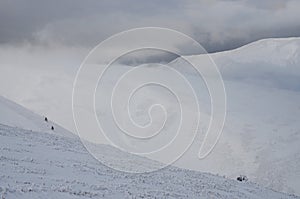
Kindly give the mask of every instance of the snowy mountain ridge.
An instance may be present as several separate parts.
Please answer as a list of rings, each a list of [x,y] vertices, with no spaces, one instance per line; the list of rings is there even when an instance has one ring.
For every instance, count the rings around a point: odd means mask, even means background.
[[[216,64],[220,71],[224,80],[236,80],[254,83],[258,81],[260,85],[271,85],[285,89],[296,90],[300,89],[299,85],[300,71],[300,38],[296,37],[297,38],[272,38],[260,40],[246,45],[236,49],[220,52],[208,54]],[[207,55],[192,55],[178,58],[169,63],[169,65],[176,68],[189,73],[190,75],[194,73],[184,59],[194,61],[200,65]]]

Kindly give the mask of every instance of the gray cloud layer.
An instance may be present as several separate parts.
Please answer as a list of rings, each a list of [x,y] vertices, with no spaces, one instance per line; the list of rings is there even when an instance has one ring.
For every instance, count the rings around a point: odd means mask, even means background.
[[[49,1],[39,0],[2,0],[0,3],[0,43],[12,44],[25,42],[40,43],[59,43],[66,45],[94,46],[99,42],[113,34],[126,29],[147,26],[158,26],[172,28],[183,32],[194,38],[198,41],[210,52],[230,49],[258,39],[272,37],[279,37],[300,36],[300,2],[296,0],[190,0],[183,1],[179,0],[153,0],[151,1],[139,0],[53,0]]]

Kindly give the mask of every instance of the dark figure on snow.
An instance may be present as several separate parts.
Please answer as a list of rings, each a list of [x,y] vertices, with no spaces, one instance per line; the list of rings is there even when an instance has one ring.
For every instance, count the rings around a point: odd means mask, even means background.
[[[249,179],[245,176],[243,175],[239,175],[241,176],[237,177],[237,180],[242,182],[243,181],[247,181]]]
[[[45,118],[45,122],[48,122],[48,118],[46,116]]]
[[[54,128],[55,127],[51,126],[51,130],[54,130]]]

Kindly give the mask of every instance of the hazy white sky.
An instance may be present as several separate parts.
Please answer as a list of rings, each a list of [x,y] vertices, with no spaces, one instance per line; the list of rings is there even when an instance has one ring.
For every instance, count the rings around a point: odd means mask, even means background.
[[[113,34],[132,28],[148,26],[158,26],[170,28],[181,31],[200,42],[209,52],[230,49],[261,38],[278,37],[300,36],[300,1],[296,0],[190,0],[183,1],[179,0],[152,1],[130,0],[55,0],[51,1],[39,0],[0,0],[0,94],[5,96],[39,113],[44,114],[73,130],[73,125],[71,109],[71,100],[72,86],[76,72],[87,53],[96,45]],[[185,46],[181,44],[183,48],[190,48],[190,43]]]

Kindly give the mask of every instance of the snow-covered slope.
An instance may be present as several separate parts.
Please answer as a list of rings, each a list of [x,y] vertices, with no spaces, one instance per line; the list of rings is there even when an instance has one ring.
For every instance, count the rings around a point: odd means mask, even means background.
[[[0,106],[1,113],[0,122],[0,178],[0,190],[1,198],[116,198],[297,198],[296,196],[279,193],[259,186],[250,182],[239,182],[210,174],[170,167],[153,172],[140,174],[131,174],[114,170],[102,164],[93,158],[86,150],[79,139],[54,123],[44,124],[43,118],[8,100],[1,97]],[[124,167],[154,167],[160,163],[141,157],[131,155],[107,145],[98,145],[103,157],[108,157],[110,164],[118,164]],[[59,131],[48,131],[49,125],[54,125]],[[1,123],[11,124],[12,127]],[[135,165],[128,164],[133,161]],[[26,130],[19,127],[28,128]],[[30,128],[38,130],[30,130]]]
[[[198,138],[190,150],[177,164],[183,167],[188,168],[222,174],[232,178],[241,173],[247,175],[251,180],[274,189],[287,192],[300,194],[300,125],[299,121],[300,113],[300,38],[290,38],[286,39],[268,39],[255,42],[235,50],[212,54],[211,56],[218,66],[223,76],[227,95],[227,117],[222,137],[214,150],[204,161],[196,158],[202,139]],[[181,58],[173,61],[170,65],[185,72],[190,76],[194,75],[187,65]],[[185,57],[198,63],[202,63],[203,55]],[[199,101],[202,107],[210,106],[209,101]]]
[[[42,132],[45,132],[57,134],[73,137],[74,135],[62,127],[52,122],[49,117],[47,122],[45,121],[45,117],[43,117],[7,99],[1,96],[0,97],[0,123],[3,124],[15,127],[19,127],[24,129]],[[54,130],[51,130],[52,125],[54,128]]]
[[[258,185],[248,182],[243,183],[221,177],[203,173],[171,167],[154,172],[141,174],[132,174],[116,171],[104,166],[97,161],[87,152],[78,139],[52,134],[41,132],[35,132],[5,125],[0,125],[0,141],[1,155],[0,174],[1,178],[0,183],[0,193],[3,198],[96,198],[231,198],[298,198],[294,196],[280,193],[260,187]],[[116,162],[123,161],[119,157],[135,158],[116,150],[109,146],[102,145],[103,155],[115,158]],[[151,161],[148,161],[148,165],[151,166]],[[133,160],[137,162],[140,160]]]

